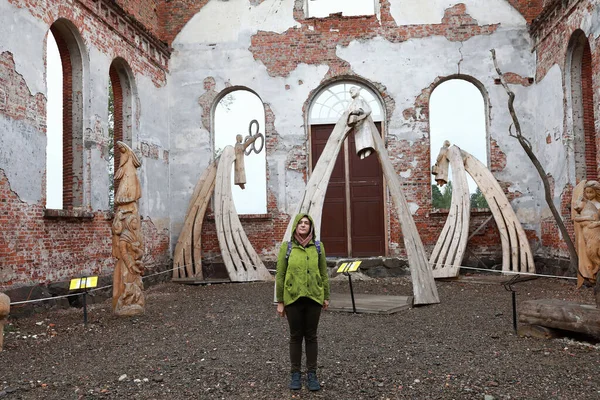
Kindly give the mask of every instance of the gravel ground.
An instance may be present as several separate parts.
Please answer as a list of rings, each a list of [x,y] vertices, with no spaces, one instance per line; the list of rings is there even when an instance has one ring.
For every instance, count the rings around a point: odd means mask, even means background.
[[[319,375],[323,388],[320,392],[290,392],[287,388],[289,375],[286,321],[275,316],[272,284],[260,283],[193,286],[162,284],[147,289],[146,315],[131,319],[119,319],[111,315],[109,301],[90,306],[88,326],[83,326],[81,309],[51,310],[11,321],[5,332],[5,351],[0,353],[0,399],[244,399],[284,399],[288,398],[359,399],[600,399],[600,345],[568,339],[544,340],[518,337],[513,332],[510,294],[500,285],[453,282],[437,282],[441,304],[410,309],[388,316],[329,312],[323,313],[320,328]],[[574,282],[547,279],[516,283],[517,301],[542,298],[556,298],[593,304],[592,289],[576,290]],[[413,289],[407,277],[354,282],[355,292],[410,296]],[[332,282],[332,292],[348,292],[347,282]]]

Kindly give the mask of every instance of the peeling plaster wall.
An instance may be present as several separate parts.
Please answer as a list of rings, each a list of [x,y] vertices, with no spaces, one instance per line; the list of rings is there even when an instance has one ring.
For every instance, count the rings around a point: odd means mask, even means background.
[[[532,31],[536,52],[536,94],[538,101],[537,136],[537,149],[546,156],[542,159],[542,163],[551,176],[554,203],[558,207],[572,238],[574,238],[570,210],[572,190],[577,183],[575,173],[575,158],[573,138],[573,117],[569,43],[574,32],[580,28],[587,38],[591,49],[592,63],[591,68],[593,96],[593,103],[585,106],[595,113],[595,125],[596,149],[600,144],[598,133],[600,129],[600,74],[600,9],[596,2],[590,1],[567,0],[563,1],[548,0],[542,13],[532,24]],[[543,199],[540,220],[542,228],[541,244],[544,252],[549,256],[569,256],[565,243]],[[587,165],[594,165],[593,155],[582,155]],[[600,154],[595,154],[595,168],[600,171]]]
[[[369,17],[301,19],[302,13],[291,14],[303,2],[288,0],[280,3],[268,0],[255,7],[245,0],[222,2],[213,0],[208,2],[190,21],[174,40],[169,79],[172,161],[171,165],[172,245],[176,243],[190,196],[198,178],[211,158],[210,103],[199,105],[198,99],[207,94],[206,79],[214,81],[213,96],[230,86],[245,86],[255,91],[274,113],[274,129],[266,134],[275,144],[267,154],[268,172],[268,189],[276,201],[269,211],[273,216],[292,213],[303,190],[306,171],[291,170],[286,163],[289,151],[295,147],[307,152],[306,128],[304,124],[304,109],[311,94],[326,80],[340,76],[355,76],[380,88],[381,95],[395,105],[388,109],[387,133],[398,173],[406,183],[428,182],[428,143],[427,96],[416,117],[405,111],[415,108],[425,89],[430,88],[443,77],[464,74],[480,82],[489,97],[489,137],[508,158],[504,169],[497,175],[519,197],[539,198],[540,193],[533,166],[523,160],[523,153],[516,141],[507,134],[511,122],[504,90],[494,83],[495,73],[489,49],[496,48],[503,70],[525,81],[535,75],[535,58],[524,17],[505,0],[495,0],[492,5],[474,1],[429,1],[413,2],[390,0],[381,2],[381,15]],[[532,132],[536,122],[532,89],[516,86],[517,97],[527,109],[522,117],[523,128]],[[428,193],[408,193],[411,209],[426,228],[426,219],[431,208],[427,184],[419,183]],[[337,42],[333,58],[323,50],[320,61],[317,40]],[[266,35],[272,35],[278,49],[270,52]],[[390,247],[395,253],[400,238],[393,232]],[[299,40],[317,47],[314,53],[308,53]],[[540,213],[536,202],[524,201],[525,206],[535,208],[534,216]],[[413,154],[405,152],[415,144],[423,151]],[[344,28],[356,36],[349,40],[340,33]],[[299,57],[297,66],[288,63],[290,57]],[[363,36],[352,26],[364,26]],[[436,241],[425,234],[427,244]],[[272,59],[283,55],[280,73],[278,58]],[[532,218],[532,229],[540,230]],[[275,244],[282,238],[274,237],[270,240]],[[252,41],[256,35],[261,35],[261,41]]]
[[[468,13],[481,24],[492,24],[501,22],[504,27],[522,27],[526,22],[523,16],[516,9],[511,6],[504,0],[488,0],[484,1],[476,0],[463,0],[459,2],[447,0],[429,0],[417,3],[407,0],[389,0],[391,6],[390,11],[394,19],[398,25],[424,24],[435,24],[440,23],[444,15],[445,10],[458,3],[466,4]]]
[[[169,259],[168,164],[169,135],[166,101],[166,72],[149,60],[114,30],[102,22],[78,1],[23,2],[19,0],[0,0],[0,68],[3,72],[0,87],[0,192],[0,289],[66,279],[81,273],[111,274],[114,263],[112,256],[111,231],[112,216],[108,210],[108,97],[109,67],[114,58],[121,57],[127,61],[133,71],[136,94],[132,132],[133,148],[142,157],[140,175],[145,189],[139,210],[144,219],[143,228],[148,235],[146,244],[147,260],[162,264]],[[51,219],[45,217],[46,121],[46,92],[45,39],[51,23],[59,18],[67,18],[79,29],[84,47],[83,164],[84,192],[83,205],[88,218],[75,217]],[[145,147],[151,150],[142,155]]]

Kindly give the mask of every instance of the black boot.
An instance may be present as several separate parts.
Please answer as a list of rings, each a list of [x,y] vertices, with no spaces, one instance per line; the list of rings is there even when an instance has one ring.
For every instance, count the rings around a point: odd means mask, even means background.
[[[301,388],[301,373],[299,372],[292,372],[291,375],[291,380],[289,386],[290,390],[300,390]]]
[[[307,388],[311,391],[317,391],[321,389],[317,376],[315,371],[308,371],[307,374]]]

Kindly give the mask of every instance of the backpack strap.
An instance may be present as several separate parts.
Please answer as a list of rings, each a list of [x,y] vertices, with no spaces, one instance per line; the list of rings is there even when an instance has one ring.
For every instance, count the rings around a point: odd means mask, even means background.
[[[291,240],[287,242],[286,260],[289,259],[292,249],[292,242]],[[317,251],[319,258],[321,255],[321,243],[318,239],[314,241]]]

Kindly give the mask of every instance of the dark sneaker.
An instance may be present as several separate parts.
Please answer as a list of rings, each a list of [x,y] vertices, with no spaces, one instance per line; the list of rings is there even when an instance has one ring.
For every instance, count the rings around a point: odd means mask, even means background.
[[[301,373],[299,372],[295,372],[291,373],[291,380],[289,386],[290,390],[300,390],[302,385],[301,384]]]
[[[307,372],[307,380],[306,385],[307,383],[307,388],[311,391],[317,391],[321,389],[319,382],[317,378],[316,372],[312,371],[308,371],[310,372]]]

